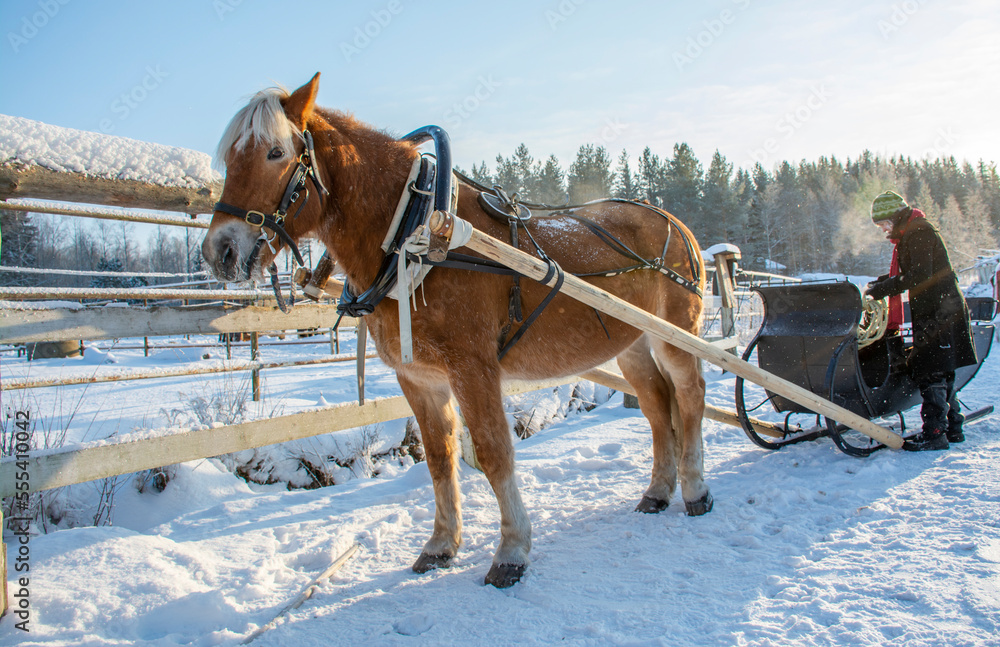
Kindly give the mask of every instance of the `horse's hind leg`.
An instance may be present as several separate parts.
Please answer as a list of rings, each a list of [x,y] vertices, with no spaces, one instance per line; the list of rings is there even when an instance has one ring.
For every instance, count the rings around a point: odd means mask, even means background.
[[[469,428],[478,461],[496,496],[501,518],[501,540],[484,583],[505,589],[520,580],[528,565],[531,542],[530,521],[517,488],[514,465],[515,454],[505,413],[502,405],[499,369],[494,360],[492,365],[487,361],[473,364],[465,363],[450,376],[452,388]]]
[[[702,426],[705,404],[705,383],[701,373],[700,360],[693,355],[657,339],[652,341],[653,355],[666,380],[672,383],[676,407],[682,423],[674,427],[679,430],[679,455],[678,468],[687,514],[693,516],[705,514],[712,509],[713,501],[704,479],[704,468]]]
[[[673,398],[672,385],[664,378],[651,354],[647,338],[644,334],[618,357],[617,361],[625,378],[635,390],[642,411],[649,422],[652,433],[653,463],[651,482],[635,510],[646,513],[656,513],[666,509],[676,486],[677,471],[676,466],[676,439],[672,424],[671,405]]]
[[[415,572],[423,573],[436,568],[445,568],[449,566],[461,543],[462,524],[460,490],[458,476],[458,461],[457,432],[460,424],[451,399],[450,387],[442,374],[437,380],[429,379],[430,374],[425,372],[417,381],[407,376],[405,371],[401,370],[397,372],[398,381],[419,424],[429,470],[432,478],[435,497],[435,516],[433,532],[412,568]]]

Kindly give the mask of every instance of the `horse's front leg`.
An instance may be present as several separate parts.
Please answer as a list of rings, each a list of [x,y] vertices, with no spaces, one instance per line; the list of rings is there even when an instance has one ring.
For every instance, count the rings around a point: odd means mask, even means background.
[[[453,372],[450,376],[452,387],[469,429],[479,463],[497,498],[501,519],[501,540],[484,583],[505,589],[519,581],[529,565],[529,554],[531,547],[531,531],[530,522],[516,484],[514,461],[515,454],[507,421],[502,404],[499,368],[495,361],[475,365],[464,364],[461,372]]]
[[[457,433],[460,423],[451,400],[451,391],[444,375],[437,376],[431,371],[422,371],[419,377],[407,375],[407,371],[401,369],[397,374],[398,381],[418,422],[435,494],[435,516],[433,532],[412,568],[416,573],[423,573],[436,568],[447,568],[456,554],[461,542],[462,523],[460,490],[458,476],[458,460]]]

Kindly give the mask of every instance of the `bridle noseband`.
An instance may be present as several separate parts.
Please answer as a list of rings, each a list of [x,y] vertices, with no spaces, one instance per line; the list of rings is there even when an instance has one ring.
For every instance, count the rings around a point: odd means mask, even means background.
[[[268,228],[291,249],[298,264],[304,266],[304,260],[295,242],[284,228],[288,208],[298,200],[302,191],[305,191],[305,198],[291,218],[295,219],[310,199],[306,181],[311,178],[315,186],[319,189],[321,197],[329,194],[316,169],[316,158],[313,137],[307,128],[302,134],[305,142],[305,151],[299,156],[297,165],[290,177],[281,201],[273,214],[268,215],[260,211],[244,209],[221,201],[214,204],[214,210],[234,216],[255,227],[261,229],[261,234],[246,261],[246,273],[249,277],[263,244],[267,243],[273,254],[278,252],[272,244],[274,237],[268,238],[263,229]]]

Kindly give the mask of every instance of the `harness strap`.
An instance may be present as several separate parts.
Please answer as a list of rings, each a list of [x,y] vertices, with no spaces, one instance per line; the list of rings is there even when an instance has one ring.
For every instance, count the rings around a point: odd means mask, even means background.
[[[565,279],[565,274],[559,265],[553,260],[546,258],[548,266],[548,271],[546,275],[540,282],[543,285],[548,283],[555,276],[557,280],[549,294],[543,299],[509,340],[503,345],[498,354],[498,360],[502,360],[506,354],[523,336],[535,321],[558,293]]]
[[[304,261],[295,242],[283,227],[283,217],[281,223],[274,217],[255,210],[247,210],[227,203],[217,202],[212,209],[240,218],[252,226],[271,229],[292,251],[298,263],[304,266]],[[260,251],[258,246],[256,251]]]
[[[588,218],[567,211],[555,213],[572,218],[585,226],[602,241],[620,254],[637,262],[637,264],[627,267],[602,272],[580,273],[575,276],[593,276],[610,277],[642,269],[653,269],[663,274],[686,289],[702,297],[703,292],[696,281],[699,276],[698,266],[693,262],[693,249],[687,237],[683,236],[691,265],[692,276],[695,280],[688,279],[671,268],[665,266],[664,262],[674,229],[668,218],[668,234],[661,257],[651,260],[645,259],[604,228]]]

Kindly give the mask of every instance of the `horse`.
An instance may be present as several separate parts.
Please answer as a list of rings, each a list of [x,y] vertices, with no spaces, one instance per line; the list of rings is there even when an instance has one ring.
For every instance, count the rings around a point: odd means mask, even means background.
[[[495,494],[500,512],[500,540],[484,582],[503,589],[521,580],[529,564],[531,525],[516,482],[514,447],[500,395],[504,380],[533,380],[574,375],[615,358],[626,380],[632,385],[652,433],[652,477],[635,510],[654,514],[667,508],[679,478],[688,516],[710,512],[713,501],[704,479],[702,427],[705,387],[698,358],[526,278],[518,287],[525,312],[551,298],[546,308],[500,360],[498,349],[511,331],[526,326],[512,317],[514,276],[444,266],[431,268],[419,289],[410,312],[413,361],[403,362],[399,304],[390,299],[379,302],[365,318],[380,359],[393,370],[420,428],[436,504],[433,531],[411,569],[418,573],[451,566],[462,542],[457,403],[469,430],[478,461]],[[221,281],[261,280],[276,254],[306,237],[319,239],[353,286],[370,286],[387,260],[383,242],[421,155],[418,145],[362,123],[352,115],[316,106],[319,73],[294,92],[272,87],[257,93],[232,119],[219,144],[216,160],[226,168],[224,187],[202,246],[205,261]],[[624,201],[598,201],[533,218],[512,228],[521,232],[516,246],[529,253],[544,254],[563,269],[693,334],[699,334],[705,273],[700,250],[691,232],[675,216],[646,204]],[[456,214],[479,231],[502,240],[510,238],[510,226],[489,213],[480,187],[465,179],[457,183]],[[632,271],[612,271],[622,266],[623,247],[652,262]]]

